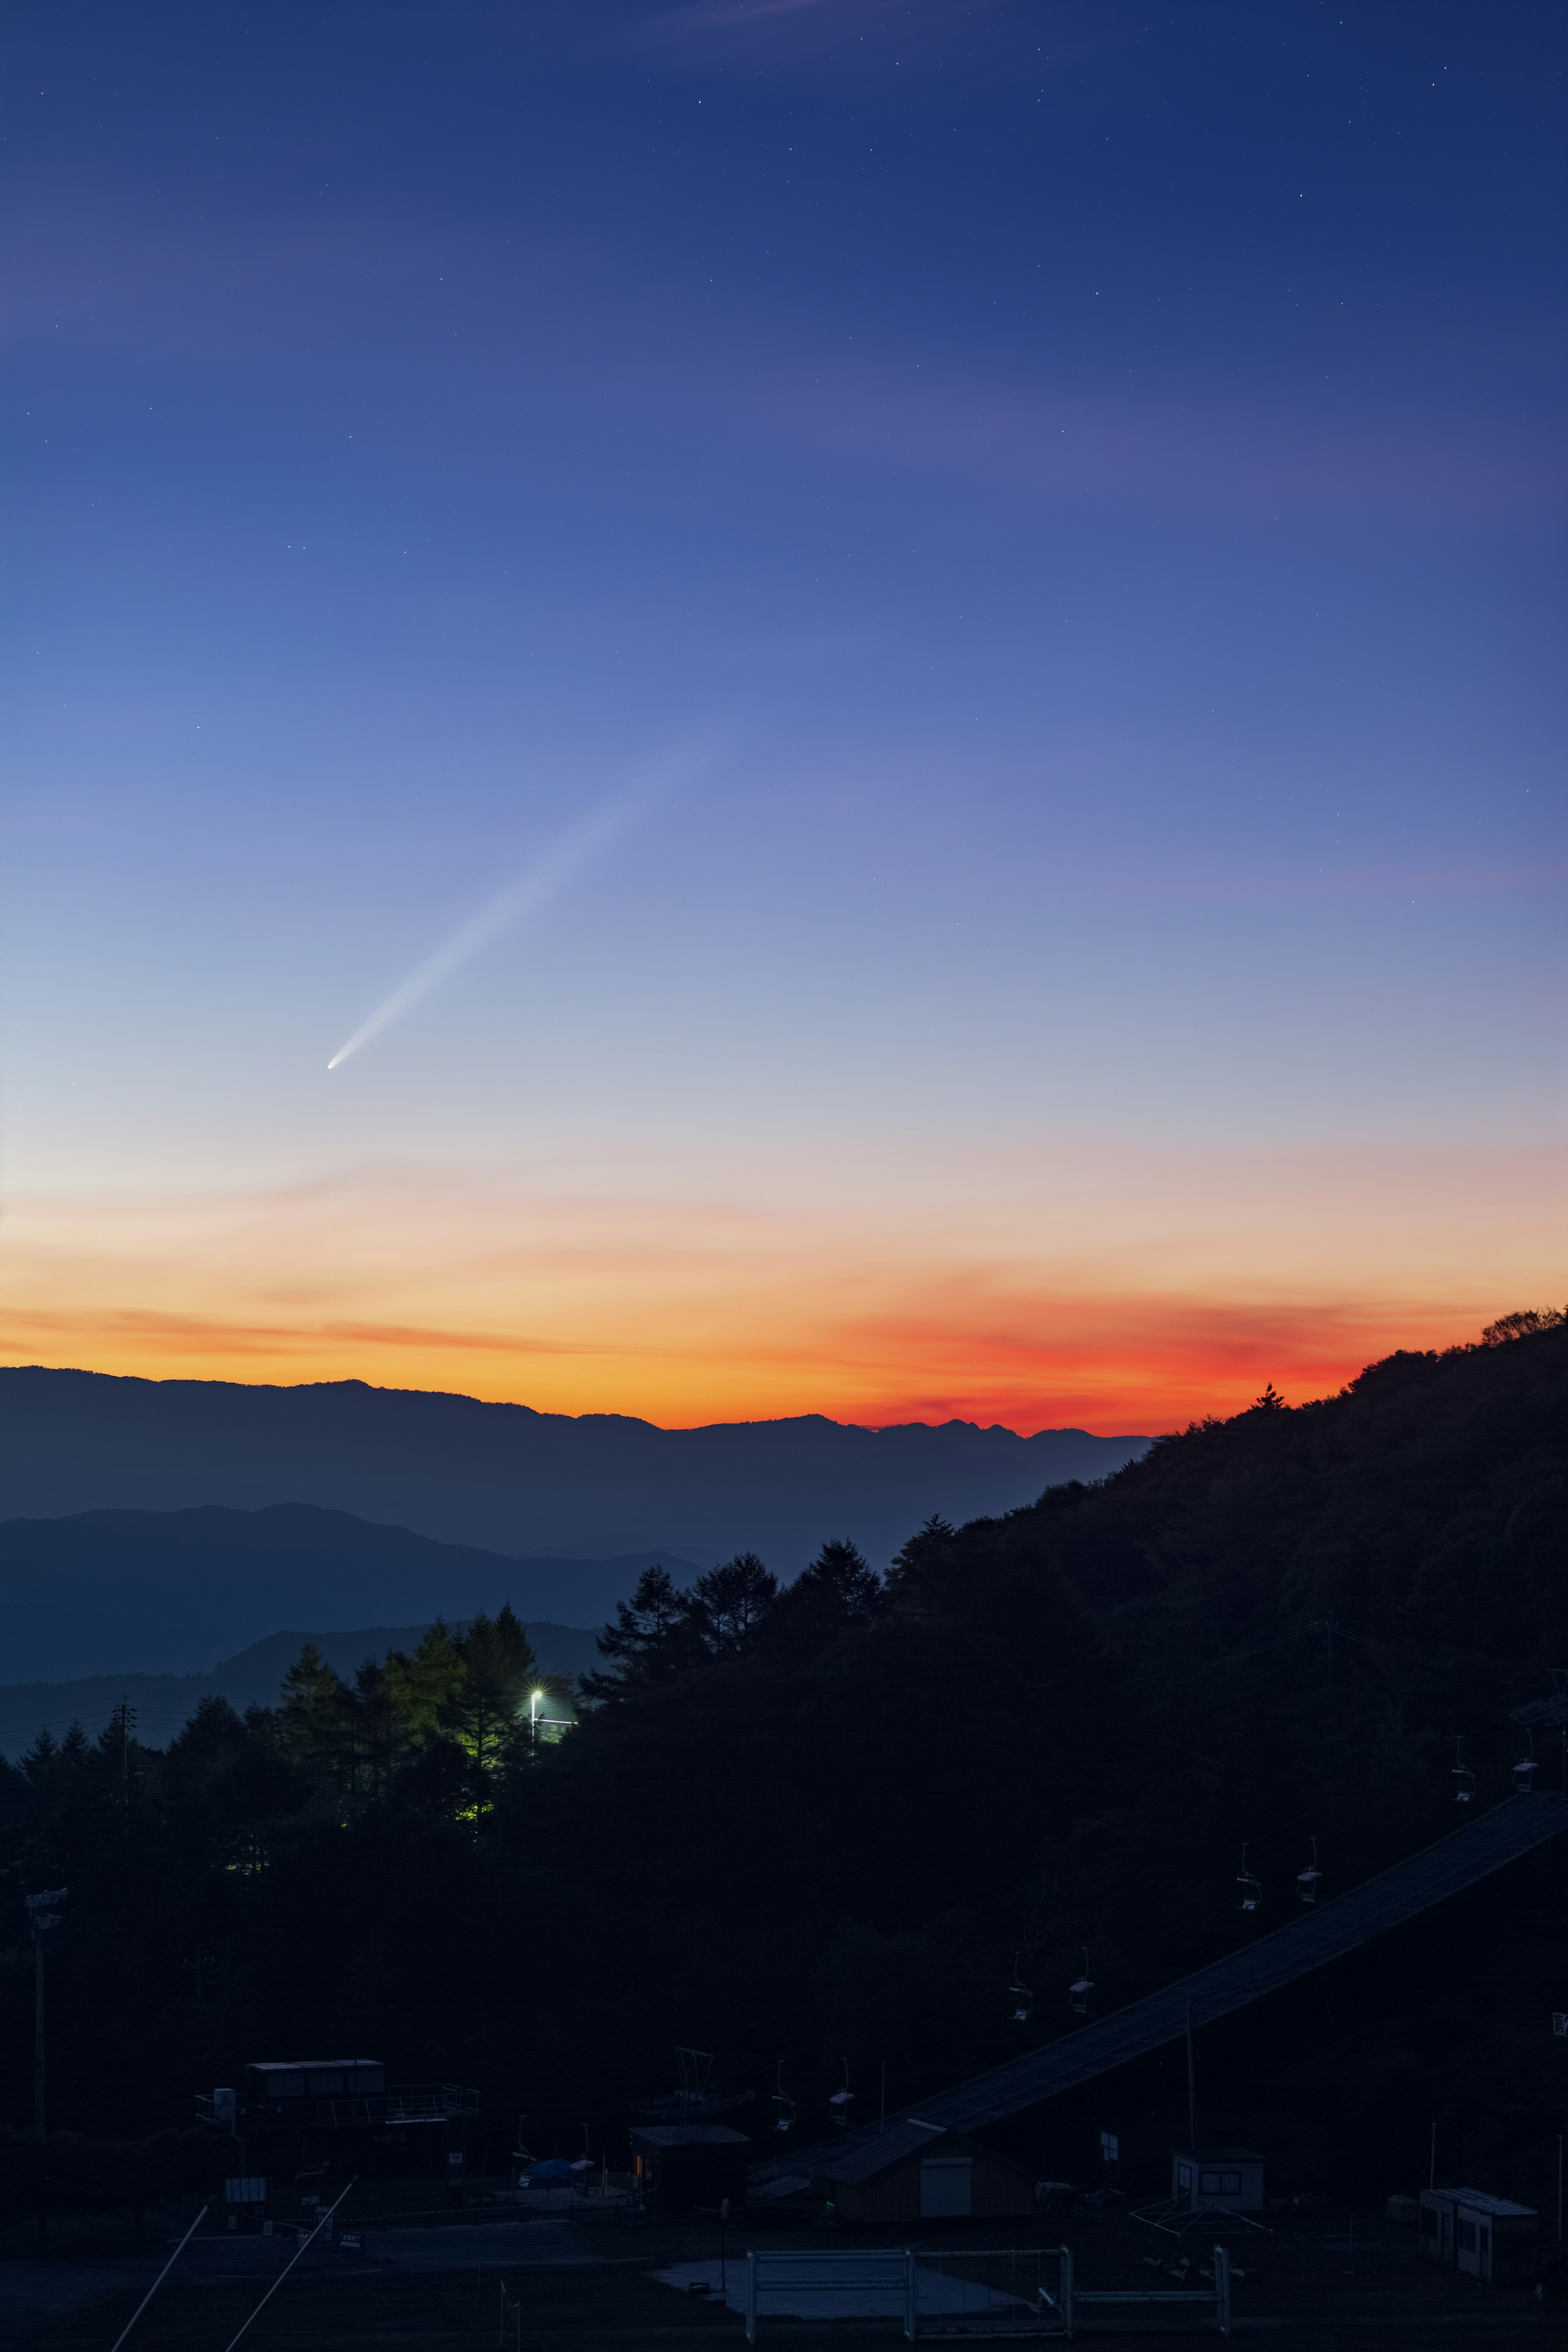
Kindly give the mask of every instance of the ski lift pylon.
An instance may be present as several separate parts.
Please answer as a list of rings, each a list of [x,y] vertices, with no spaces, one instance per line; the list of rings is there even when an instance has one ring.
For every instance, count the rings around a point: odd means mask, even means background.
[[[1297,1874],[1296,1885],[1300,1900],[1306,1905],[1313,1905],[1322,1874],[1318,1865],[1317,1842],[1314,1836],[1311,1840],[1312,1857],[1310,1864]]]
[[[1089,1948],[1082,1947],[1084,1957],[1083,1973],[1068,1988],[1070,2008],[1073,2013],[1080,2016],[1087,2015],[1089,1997],[1093,1990],[1093,1981],[1089,1973]]]
[[[1016,1951],[1013,1980],[1007,1990],[1014,2000],[1013,2021],[1021,2024],[1029,2022],[1034,2004],[1034,1992],[1024,1981],[1021,1971],[1021,1954]]]
[[[1463,1743],[1462,1736],[1456,1736],[1456,1764],[1451,1769],[1451,1776],[1456,1782],[1455,1801],[1460,1804],[1468,1804],[1473,1801],[1477,1784],[1475,1772],[1464,1763],[1462,1752]]]
[[[1262,1882],[1250,1869],[1247,1863],[1248,1844],[1243,1843],[1241,1867],[1237,1882],[1241,1890],[1240,1908],[1245,1912],[1253,1913],[1259,1907],[1262,1892]]]
[[[773,2103],[779,2111],[775,2128],[780,2133],[789,2133],[795,2117],[795,2100],[784,2090],[782,2080],[783,2061],[781,2057],[777,2066],[775,2093],[772,2095]]]

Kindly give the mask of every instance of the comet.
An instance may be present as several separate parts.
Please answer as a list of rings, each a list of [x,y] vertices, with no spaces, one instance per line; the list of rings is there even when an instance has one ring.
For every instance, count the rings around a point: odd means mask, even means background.
[[[342,1044],[325,1066],[333,1072],[504,933],[548,905],[594,864],[603,857],[695,770],[691,753],[671,755],[634,787],[605,802],[566,829],[533,864],[466,920],[396,986]]]

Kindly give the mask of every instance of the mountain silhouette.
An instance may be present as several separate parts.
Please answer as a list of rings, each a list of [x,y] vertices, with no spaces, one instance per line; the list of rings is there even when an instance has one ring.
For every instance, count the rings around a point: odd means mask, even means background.
[[[29,1367],[0,1370],[0,1519],[57,1517],[100,1509],[175,1511],[210,1504],[247,1511],[291,1503],[356,1515],[439,1541],[505,1553],[606,1559],[668,1549],[703,1568],[741,1549],[757,1549],[778,1574],[791,1578],[828,1536],[849,1536],[879,1566],[933,1512],[958,1522],[1032,1502],[1047,1485],[1101,1478],[1146,1451],[1148,1438],[1049,1429],[1029,1437],[963,1421],[870,1429],[812,1416],[670,1431],[622,1415],[566,1416],[447,1393],[375,1389],[357,1381],[289,1387],[130,1378]]]
[[[121,1510],[0,1523],[0,1659],[8,1682],[143,1672],[191,1674],[285,1626],[405,1626],[441,1615],[455,1621],[510,1602],[526,1621],[589,1627],[604,1622],[646,1567],[660,1561],[679,1582],[690,1581],[696,1568],[672,1552],[645,1550],[605,1560],[541,1558],[519,1559],[310,1506],[282,1504],[250,1512],[207,1505],[173,1513]]]

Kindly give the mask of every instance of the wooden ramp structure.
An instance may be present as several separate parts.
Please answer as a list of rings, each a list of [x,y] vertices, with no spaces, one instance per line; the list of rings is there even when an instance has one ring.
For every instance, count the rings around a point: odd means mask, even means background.
[[[1433,1844],[1226,1957],[1113,2014],[944,2092],[918,2100],[880,2124],[861,2126],[769,2166],[769,2172],[825,2178],[852,2153],[863,2165],[881,2139],[908,2135],[910,2125],[962,2135],[994,2126],[1182,2039],[1186,2033],[1235,2012],[1349,1954],[1473,1886],[1568,1831],[1568,1795],[1543,1791],[1510,1797]]]

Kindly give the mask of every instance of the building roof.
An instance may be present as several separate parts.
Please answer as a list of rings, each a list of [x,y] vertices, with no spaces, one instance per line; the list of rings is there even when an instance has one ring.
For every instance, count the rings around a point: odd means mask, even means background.
[[[382,2061],[369,2058],[341,2058],[328,2059],[262,2062],[249,2062],[249,2071],[265,2074],[279,2073],[296,2073],[336,2069],[382,2066]]]
[[[858,2133],[847,2139],[842,2149],[826,2149],[815,2168],[822,2178],[848,2186],[863,2183],[900,2162],[928,2149],[949,2137],[942,2126],[906,2117],[876,2127],[868,2138]]]
[[[1458,1830],[1338,1897],[1318,1903],[1311,1911],[1141,2001],[953,2088],[921,2098],[905,2116],[942,2129],[964,2132],[985,2128],[1181,2039],[1187,2028],[1213,2022],[1342,1957],[1466,1889],[1568,1829],[1568,1795],[1542,1791],[1507,1799]],[[839,2143],[791,2153],[792,2168],[809,2163],[816,2177],[848,2179],[842,2166],[852,2151],[879,2138],[888,2124],[852,2130]]]
[[[750,2145],[748,2136],[723,2126],[710,2124],[633,2126],[629,2135],[632,2143],[658,2149],[669,2149],[692,2146]]]
[[[833,2149],[826,2151],[815,2168],[817,2176],[834,2186],[858,2186],[902,2164],[917,2162],[929,2154],[982,2155],[986,2162],[1034,2177],[1030,2168],[990,2148],[975,2149],[970,2142],[938,2126],[902,2118],[879,2129],[869,2141],[858,2140],[836,2161]]]
[[[1472,2210],[1499,2218],[1538,2218],[1537,2210],[1467,2188],[1429,2190],[1425,2193],[1447,2199]]]

